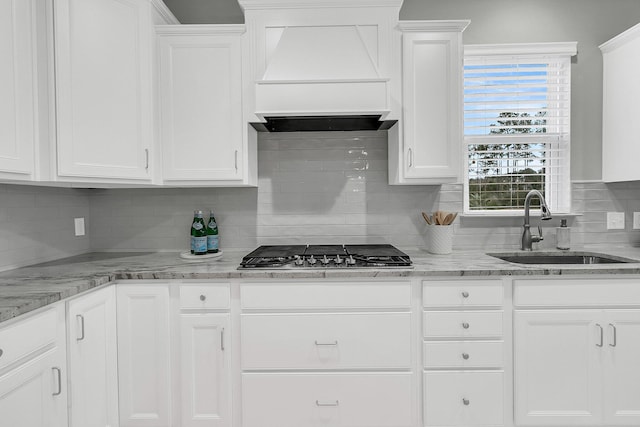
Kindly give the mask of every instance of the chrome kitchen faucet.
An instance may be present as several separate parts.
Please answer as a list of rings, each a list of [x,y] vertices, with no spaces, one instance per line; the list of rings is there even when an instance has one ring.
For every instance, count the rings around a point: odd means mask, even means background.
[[[539,242],[543,240],[542,230],[541,226],[538,226],[539,235],[535,236],[532,236],[530,230],[530,205],[532,196],[536,196],[540,199],[541,213],[541,220],[548,220],[552,218],[551,213],[542,194],[537,190],[531,190],[526,196],[524,206],[524,219],[521,249],[523,250],[532,251],[532,242]]]

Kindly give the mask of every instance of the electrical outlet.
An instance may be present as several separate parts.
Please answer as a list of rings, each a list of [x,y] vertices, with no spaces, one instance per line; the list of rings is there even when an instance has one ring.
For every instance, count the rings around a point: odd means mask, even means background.
[[[633,229],[640,229],[640,212],[634,212],[633,215]]]
[[[74,218],[75,234],[75,236],[84,236],[85,234],[85,224],[84,217],[79,217],[81,218]]]
[[[620,229],[625,229],[625,212],[607,212],[607,230]]]

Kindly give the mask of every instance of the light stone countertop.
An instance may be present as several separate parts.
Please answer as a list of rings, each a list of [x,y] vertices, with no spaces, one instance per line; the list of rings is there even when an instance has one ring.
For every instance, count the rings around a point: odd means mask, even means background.
[[[128,253],[90,253],[0,273],[0,322],[119,279],[163,280],[180,279],[263,279],[350,278],[438,277],[525,276],[584,274],[640,274],[640,248],[599,246],[572,250],[585,251],[633,259],[638,262],[619,264],[573,265],[524,265],[511,263],[489,256],[483,251],[455,251],[449,255],[433,255],[423,250],[400,248],[410,256],[414,264],[412,268],[386,269],[382,268],[360,269],[238,269],[239,262],[248,251],[225,251],[221,258],[191,261],[180,258],[178,252]],[[505,253],[509,251],[491,251]]]

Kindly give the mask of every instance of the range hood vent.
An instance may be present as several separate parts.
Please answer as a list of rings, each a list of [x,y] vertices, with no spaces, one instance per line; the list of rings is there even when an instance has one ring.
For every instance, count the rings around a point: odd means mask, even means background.
[[[381,121],[380,115],[363,115],[355,116],[346,115],[342,116],[325,116],[303,117],[265,117],[265,123],[250,123],[258,132],[293,132],[338,131],[386,130],[395,124],[396,120],[391,120]]]
[[[396,114],[397,94],[399,87],[400,37],[395,28],[402,0],[347,0],[335,1],[299,0],[238,0],[245,12],[253,47],[256,80],[252,112],[259,121],[265,121],[263,130],[280,131],[329,129],[334,130],[378,129]]]

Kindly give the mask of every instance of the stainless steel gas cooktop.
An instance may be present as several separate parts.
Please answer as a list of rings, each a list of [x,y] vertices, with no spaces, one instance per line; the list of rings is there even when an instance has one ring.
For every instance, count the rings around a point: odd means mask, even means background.
[[[251,268],[318,268],[322,269],[335,268],[407,268],[413,266],[410,257],[390,244],[362,244],[360,245],[287,245],[261,246],[245,256],[240,264],[240,269]]]

